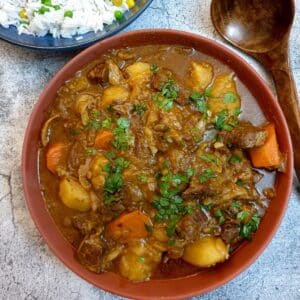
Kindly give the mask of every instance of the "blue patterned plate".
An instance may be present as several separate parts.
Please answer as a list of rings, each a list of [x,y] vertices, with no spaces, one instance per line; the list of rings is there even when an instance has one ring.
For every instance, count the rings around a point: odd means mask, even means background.
[[[134,8],[126,12],[122,21],[116,22],[110,25],[106,25],[103,31],[96,32],[91,32],[81,35],[74,36],[71,38],[53,38],[50,34],[43,37],[39,37],[31,35],[23,34],[19,35],[15,26],[11,26],[7,28],[0,26],[0,38],[6,41],[23,47],[40,50],[66,51],[84,48],[98,41],[113,35],[123,29],[136,19],[150,4],[154,0],[135,0],[136,4]]]

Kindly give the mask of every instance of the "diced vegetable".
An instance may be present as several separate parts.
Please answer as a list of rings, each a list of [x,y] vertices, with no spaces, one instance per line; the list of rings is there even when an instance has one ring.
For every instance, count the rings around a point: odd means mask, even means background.
[[[124,0],[112,0],[113,5],[117,6],[121,6],[123,1]]]
[[[104,90],[102,98],[102,101],[100,101],[99,106],[102,107],[107,107],[115,102],[118,103],[122,103],[128,100],[129,98],[129,93],[127,89],[125,87],[116,85],[115,86],[111,86]]]
[[[259,168],[277,167],[280,165],[281,161],[281,156],[276,136],[275,125],[272,123],[265,126],[264,127],[264,128],[267,132],[267,137],[265,143],[261,146],[250,150],[250,156],[254,167]]]
[[[194,62],[192,62],[192,66],[191,73],[193,89],[196,92],[204,91],[211,82],[213,78],[213,67],[209,64],[205,62],[198,63]]]
[[[63,143],[58,143],[51,145],[48,149],[46,155],[46,165],[48,169],[49,170],[53,173],[56,173],[57,169],[57,168],[63,161],[66,155],[67,147],[67,145]]]
[[[131,65],[126,68],[126,71],[129,76],[129,81],[130,85],[139,85],[150,80],[151,72],[151,68],[150,64],[142,62],[137,62]]]
[[[128,6],[129,9],[132,9],[135,5],[135,0],[126,0],[126,2]]]
[[[150,244],[139,241],[135,241],[130,243],[130,244],[125,251],[120,260],[119,266],[119,270],[121,275],[128,279],[136,282],[143,281],[149,279],[153,272],[153,271],[160,261],[162,252],[156,249]]]
[[[207,103],[210,111],[211,111],[213,116],[215,116],[219,113],[223,111],[228,111],[228,115],[233,115],[240,109],[241,103],[240,98],[238,95],[235,82],[231,74],[223,74],[217,76],[213,84],[211,91],[211,95],[208,99]]]
[[[112,131],[104,130],[100,130],[96,137],[95,141],[95,145],[96,147],[101,149],[106,150],[109,148],[110,144],[110,143],[114,138],[114,133],[113,135]]]
[[[200,267],[210,267],[218,263],[226,260],[229,256],[228,252],[229,248],[220,238],[210,237],[205,237],[193,243],[186,246],[184,251],[183,258],[184,260],[193,265]]]
[[[91,202],[89,194],[78,182],[72,179],[68,178],[64,178],[60,183],[59,190],[59,195],[62,201],[67,207],[83,212],[88,211],[91,207]]]
[[[132,212],[123,214],[112,222],[108,227],[108,235],[112,238],[116,240],[121,239],[127,239],[140,238],[147,237],[148,233],[144,225],[152,225],[150,218],[144,214],[138,211],[134,211]]]

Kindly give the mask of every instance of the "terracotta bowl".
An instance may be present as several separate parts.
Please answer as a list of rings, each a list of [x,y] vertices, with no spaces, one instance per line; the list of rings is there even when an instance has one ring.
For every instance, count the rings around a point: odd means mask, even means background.
[[[248,267],[262,252],[268,244],[278,228],[286,209],[291,188],[293,166],[291,141],[286,122],[280,108],[271,92],[259,75],[241,58],[223,46],[213,41],[194,34],[172,30],[143,30],[121,34],[105,40],[83,51],[63,67],[51,81],[45,89],[32,112],[26,132],[23,149],[22,166],[24,193],[28,208],[37,228],[52,251],[66,266],[85,280],[102,289],[125,297],[139,299],[157,299],[161,298],[176,299],[186,298],[207,292],[222,285],[232,279]],[[74,257],[74,250],[59,232],[47,210],[39,188],[37,154],[42,124],[45,120],[47,110],[56,96],[57,90],[80,69],[100,56],[110,49],[128,46],[137,46],[147,44],[178,44],[194,48],[217,59],[226,64],[233,70],[254,96],[268,119],[276,124],[277,132],[281,151],[287,154],[287,172],[283,174],[278,174],[276,180],[276,197],[271,203],[258,231],[251,242],[245,243],[224,263],[214,268],[195,275],[176,279],[160,280],[152,280],[142,283],[132,283],[113,273],[97,274],[91,273],[80,265]]]

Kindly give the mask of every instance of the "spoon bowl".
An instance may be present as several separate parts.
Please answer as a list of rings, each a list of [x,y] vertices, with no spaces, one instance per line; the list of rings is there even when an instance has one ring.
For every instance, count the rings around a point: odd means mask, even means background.
[[[293,0],[212,0],[211,7],[211,16],[214,26],[221,36],[236,47],[251,55],[263,63],[273,76],[278,96],[278,100],[282,109],[288,124],[293,143],[295,168],[299,180],[300,178],[300,112],[298,99],[295,85],[289,62],[288,41],[295,14],[295,5]]]
[[[218,32],[230,42],[236,46],[246,51],[263,53],[271,50],[277,47],[284,38],[289,32],[293,22],[294,10],[294,6],[292,1],[280,1],[266,0],[262,1],[236,0],[224,0],[220,1],[212,1],[212,16],[213,22]]]

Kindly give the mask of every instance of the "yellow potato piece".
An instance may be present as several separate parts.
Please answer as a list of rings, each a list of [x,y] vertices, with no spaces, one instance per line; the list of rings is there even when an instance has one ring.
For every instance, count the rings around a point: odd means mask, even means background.
[[[199,92],[205,90],[211,82],[213,78],[213,66],[205,62],[198,63],[194,62],[192,62],[191,74],[193,90],[197,92]]]
[[[100,107],[107,107],[112,104],[115,103],[121,103],[126,102],[129,98],[129,92],[125,87],[116,85],[117,86],[111,86],[107,88],[104,90],[102,98],[99,104]]]
[[[220,112],[224,110],[228,110],[231,115],[235,112],[236,109],[240,108],[241,104],[240,98],[237,92],[236,84],[231,74],[222,74],[217,76],[212,86],[211,93],[211,97],[207,101],[209,109],[214,117],[216,115]],[[236,98],[234,101],[226,101],[226,94]]]
[[[62,201],[67,207],[83,212],[88,211],[91,207],[91,202],[90,197],[87,191],[76,181],[72,179],[68,178],[64,178],[60,183],[59,190],[59,195]]]
[[[131,65],[126,68],[126,71],[129,76],[129,80],[128,81],[130,85],[139,85],[144,83],[150,81],[151,73],[151,69],[150,64],[142,62],[137,62]]]
[[[209,267],[213,266],[218,263],[223,262],[229,257],[228,251],[230,247],[224,243],[221,238],[209,237],[205,237],[193,243],[186,246],[184,251],[183,258],[186,262],[199,267]]]
[[[125,251],[120,260],[119,264],[119,268],[120,274],[124,277],[129,279],[129,280],[138,282],[140,281],[144,281],[150,278],[154,270],[161,260],[161,256],[162,252],[153,247],[149,244],[142,241],[133,241]]]

